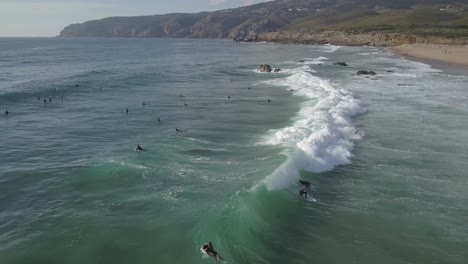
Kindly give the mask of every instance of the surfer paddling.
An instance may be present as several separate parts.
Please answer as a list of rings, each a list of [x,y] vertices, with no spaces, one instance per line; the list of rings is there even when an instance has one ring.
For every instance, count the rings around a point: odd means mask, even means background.
[[[221,262],[219,261],[224,261],[224,259],[215,251],[211,242],[210,242],[203,244],[201,248],[200,249],[202,252],[203,253],[216,259],[217,263]]]
[[[137,151],[144,151],[144,149],[138,144],[136,148],[134,149]]]

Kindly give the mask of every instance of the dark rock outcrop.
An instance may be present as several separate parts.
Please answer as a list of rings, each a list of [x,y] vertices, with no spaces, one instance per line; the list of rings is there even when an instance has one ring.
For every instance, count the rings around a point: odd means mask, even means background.
[[[263,64],[257,69],[261,72],[271,72],[272,70],[271,66],[267,64]]]
[[[377,74],[373,71],[361,70],[356,73],[358,75],[375,75]]]
[[[280,72],[282,70],[279,68],[275,68],[274,71],[276,73]]]
[[[334,62],[333,65],[342,66],[348,66],[348,64],[344,62]]]

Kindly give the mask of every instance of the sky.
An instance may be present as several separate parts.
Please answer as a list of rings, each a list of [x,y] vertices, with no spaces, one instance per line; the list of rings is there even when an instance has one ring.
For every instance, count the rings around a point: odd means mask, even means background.
[[[69,24],[86,22],[84,21],[103,18],[111,16],[130,16],[163,14],[177,12],[191,13],[203,11],[211,11],[248,5],[269,1],[271,0],[0,0],[0,37],[40,37],[57,36],[62,29]]]

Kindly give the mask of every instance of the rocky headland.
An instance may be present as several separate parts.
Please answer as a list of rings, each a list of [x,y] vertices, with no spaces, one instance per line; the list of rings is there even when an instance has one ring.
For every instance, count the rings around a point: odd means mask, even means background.
[[[279,31],[281,32],[268,32],[259,34],[247,39],[241,40],[248,42],[268,42],[283,43],[306,44],[328,44],[350,46],[365,46],[363,45],[386,47],[399,46],[405,44],[430,44],[453,45],[468,45],[468,38],[448,38],[433,36],[420,36],[408,34],[394,33],[375,33],[371,32],[367,33],[357,33],[342,31],[327,31],[301,32]]]

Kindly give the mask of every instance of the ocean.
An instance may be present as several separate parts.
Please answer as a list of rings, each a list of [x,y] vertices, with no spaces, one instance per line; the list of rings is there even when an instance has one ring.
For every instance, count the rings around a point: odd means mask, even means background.
[[[209,240],[227,263],[425,263],[468,263],[468,74],[406,60],[384,48],[245,43],[208,39],[115,39],[1,38],[0,47],[0,264],[215,263],[214,259],[203,255],[199,247]],[[309,198],[301,198],[299,179],[310,182]],[[282,70],[277,73],[261,73],[257,69],[263,63]],[[358,70],[373,70],[377,75],[355,75]],[[348,66],[332,65],[338,61],[346,62]],[[134,151],[139,144],[145,151]]]

